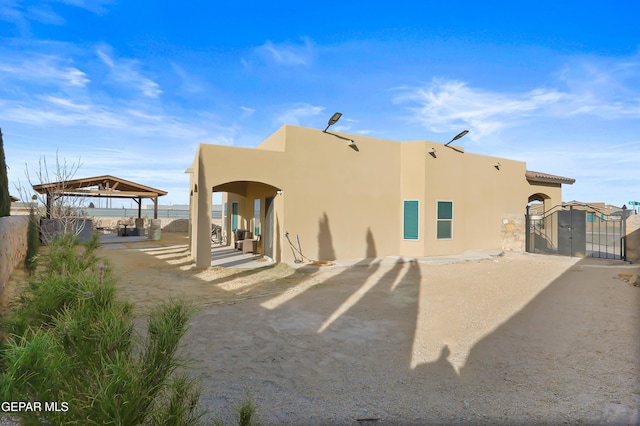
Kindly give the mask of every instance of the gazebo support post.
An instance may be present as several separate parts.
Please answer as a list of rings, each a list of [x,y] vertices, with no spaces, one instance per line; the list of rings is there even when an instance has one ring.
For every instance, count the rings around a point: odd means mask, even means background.
[[[142,218],[141,217],[141,202],[142,198],[140,197],[136,198],[133,198],[133,199],[138,205],[138,219]]]
[[[154,219],[157,219],[158,217],[158,198],[156,195],[154,198],[153,196],[154,208]]]

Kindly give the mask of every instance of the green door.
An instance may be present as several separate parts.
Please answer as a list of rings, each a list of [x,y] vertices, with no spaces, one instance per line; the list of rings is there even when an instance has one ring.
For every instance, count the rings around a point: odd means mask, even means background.
[[[232,206],[232,231],[234,231],[238,229],[238,203],[233,201]]]

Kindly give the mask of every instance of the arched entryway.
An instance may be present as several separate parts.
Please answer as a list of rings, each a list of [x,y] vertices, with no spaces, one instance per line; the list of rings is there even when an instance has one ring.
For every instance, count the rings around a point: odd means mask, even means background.
[[[254,181],[234,181],[213,185],[212,192],[220,195],[222,206],[222,229],[226,236],[227,245],[234,245],[241,232],[248,233],[252,239],[255,239],[255,253],[277,260],[280,260],[280,243],[277,237],[277,208],[276,197],[283,192],[280,188],[266,183]]]
[[[552,201],[551,197],[544,193],[536,193],[528,196],[528,205],[530,214],[535,215],[539,215],[544,216],[545,213],[553,208]]]
[[[525,241],[526,251],[532,253],[553,251],[557,246],[557,234],[554,230],[557,228],[556,219],[556,215],[550,214],[554,208],[551,197],[545,193],[539,192],[529,196],[526,211],[526,237]]]

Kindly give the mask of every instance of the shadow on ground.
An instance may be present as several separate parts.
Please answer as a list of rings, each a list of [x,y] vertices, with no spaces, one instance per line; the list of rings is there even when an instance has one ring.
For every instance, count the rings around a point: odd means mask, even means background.
[[[197,373],[205,388],[201,404],[214,411],[222,410],[246,392],[253,394],[267,424],[349,424],[362,419],[378,419],[379,424],[471,423],[480,424],[548,423],[638,424],[640,396],[638,357],[640,353],[640,334],[637,327],[640,303],[640,290],[612,278],[621,270],[640,272],[619,262],[586,259],[566,264],[555,279],[539,288],[527,288],[529,281],[502,282],[501,270],[519,265],[496,264],[494,283],[469,291],[480,282],[478,271],[487,271],[487,264],[427,266],[412,262],[383,265],[373,260],[376,254],[374,237],[365,234],[367,258],[350,268],[290,268],[283,264],[248,270],[213,268],[202,272],[189,267],[187,245],[153,248],[145,252],[129,250],[131,262],[145,256],[155,260],[153,271],[145,270],[151,286],[137,286],[141,294],[124,282],[125,297],[161,299],[169,294],[187,298],[202,308],[193,321],[185,351],[202,367]],[[469,308],[486,304],[479,312],[499,311],[509,300],[501,300],[503,290],[519,285],[531,295],[522,306],[499,321],[486,325],[483,318],[468,317]],[[455,268],[466,270],[465,286],[453,299],[440,299],[435,284],[447,286],[447,274]],[[331,239],[322,233],[323,251],[332,254]],[[521,259],[539,259],[540,268],[547,267],[543,256]]]

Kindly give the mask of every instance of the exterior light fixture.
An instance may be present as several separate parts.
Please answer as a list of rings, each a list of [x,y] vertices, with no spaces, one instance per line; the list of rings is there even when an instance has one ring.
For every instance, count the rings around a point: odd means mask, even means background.
[[[467,130],[463,130],[463,131],[456,135],[452,140],[445,144],[445,146],[447,146],[451,143],[465,136],[469,131]]]
[[[498,170],[500,170],[501,165],[500,162],[498,162],[493,166]]]
[[[329,120],[327,126],[323,131],[323,132],[334,136],[341,139],[346,140],[351,142],[349,146],[352,149],[357,152],[359,152],[359,149],[355,143],[355,141],[351,139],[332,133],[328,132],[327,131],[328,128],[338,122],[338,121],[342,115],[343,114],[339,112],[335,112]]]
[[[434,158],[436,158],[436,152],[437,152],[435,147],[432,147],[430,152],[428,153]]]
[[[325,128],[323,132],[327,132],[325,131],[331,126],[338,122],[342,115],[343,114],[339,112],[335,112],[329,120],[326,128]]]

